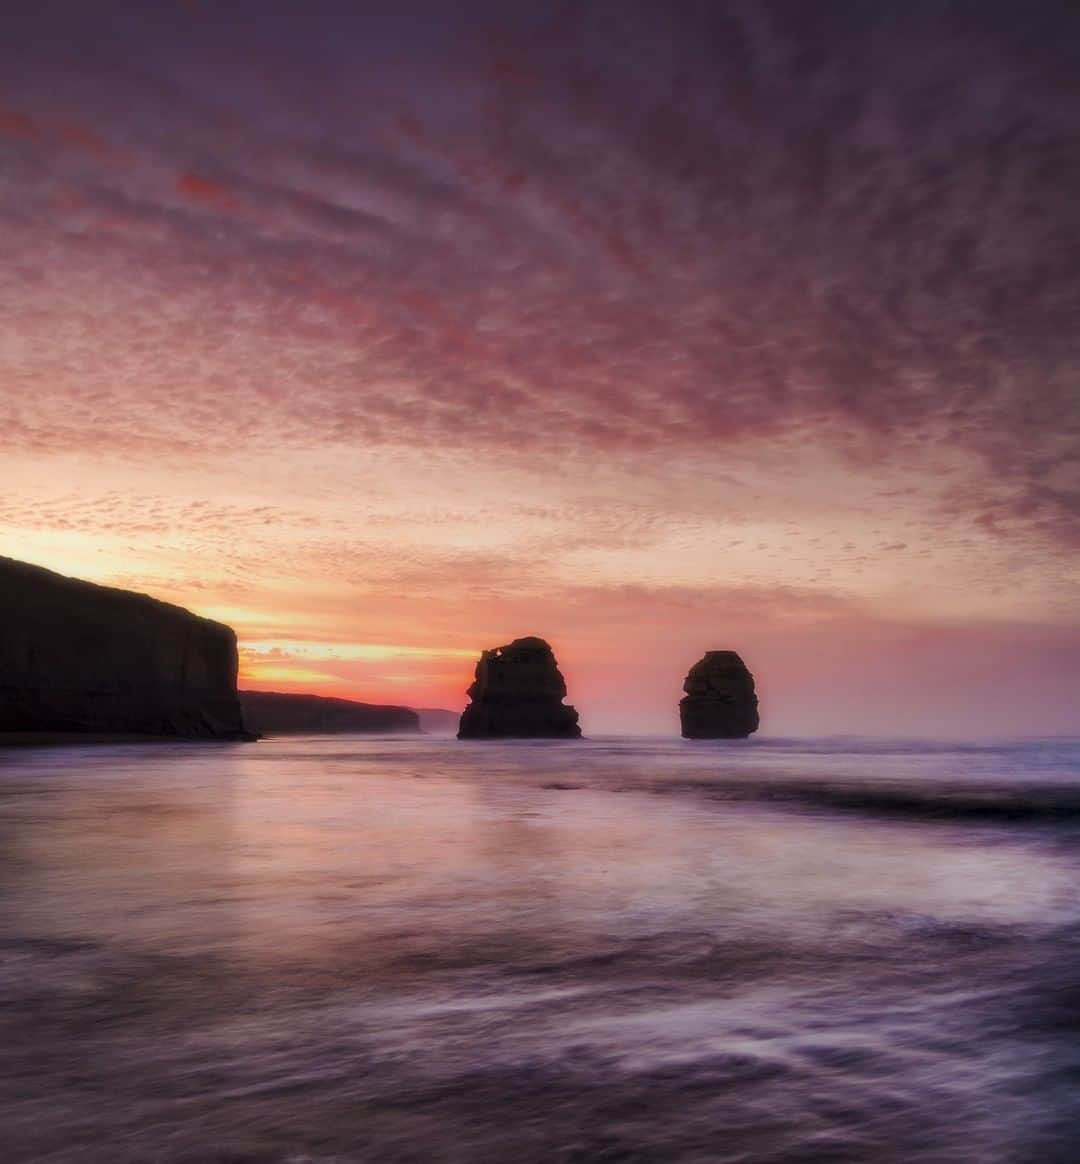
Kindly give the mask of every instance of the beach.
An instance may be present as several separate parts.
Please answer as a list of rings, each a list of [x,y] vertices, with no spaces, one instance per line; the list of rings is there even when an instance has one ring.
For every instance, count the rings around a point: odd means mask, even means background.
[[[1080,747],[1064,739],[993,746],[764,739],[735,745],[627,737],[552,743],[465,743],[443,738],[306,737],[247,744],[148,744],[24,747],[0,752],[0,1114],[7,1161],[765,1161],[1069,1162],[1080,1156]]]

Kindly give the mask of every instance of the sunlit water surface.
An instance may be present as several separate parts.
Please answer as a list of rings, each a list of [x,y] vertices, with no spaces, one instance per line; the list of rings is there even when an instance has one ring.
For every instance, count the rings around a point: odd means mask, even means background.
[[[721,745],[626,738],[542,745],[335,737],[226,744],[0,750],[0,1156],[5,1161],[462,1161],[1019,1162],[1073,1164],[1080,1159],[1080,745],[1063,741],[990,748],[784,741]]]

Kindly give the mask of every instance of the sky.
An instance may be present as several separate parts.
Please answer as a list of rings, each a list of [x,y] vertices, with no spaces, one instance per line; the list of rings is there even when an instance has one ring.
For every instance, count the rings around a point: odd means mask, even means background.
[[[675,730],[683,676],[706,649],[738,649],[758,679],[763,733],[990,737],[1077,731],[1080,660],[1080,6],[1064,2],[677,2],[395,3],[11,0],[0,19],[0,553],[91,580],[145,591],[236,627],[244,686],[460,709],[478,651],[532,633],[552,642],[586,733]]]

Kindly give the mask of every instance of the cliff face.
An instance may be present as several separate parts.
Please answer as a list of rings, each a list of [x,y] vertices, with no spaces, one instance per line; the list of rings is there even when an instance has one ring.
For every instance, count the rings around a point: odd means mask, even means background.
[[[236,638],[231,628],[143,595],[78,581],[26,563],[0,557],[0,731],[125,733],[214,738],[246,738],[236,686],[238,660]]]
[[[682,734],[685,738],[745,738],[757,730],[759,725],[758,704],[753,677],[740,656],[733,650],[708,651],[703,658],[691,668],[684,683],[685,696],[680,703]]]
[[[341,699],[302,694],[241,691],[240,698],[245,722],[249,729],[261,735],[414,732],[420,731],[420,716],[408,707],[376,705]]]
[[[460,718],[458,738],[577,738],[581,736],[577,710],[562,703],[567,688],[550,647],[542,638],[527,637],[515,640],[506,646],[484,651],[477,665],[474,682],[467,691],[471,701]]]

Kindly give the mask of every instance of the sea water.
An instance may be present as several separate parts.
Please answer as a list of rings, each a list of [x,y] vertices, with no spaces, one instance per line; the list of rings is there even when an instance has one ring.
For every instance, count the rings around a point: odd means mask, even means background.
[[[460,1162],[488,1161],[1001,1162],[1072,1164],[1080,1159],[1080,742],[1044,741],[997,747],[767,739],[731,744],[631,738],[559,743],[460,743],[451,739],[322,737],[230,745],[176,744],[0,750],[0,1159],[5,1161]]]

